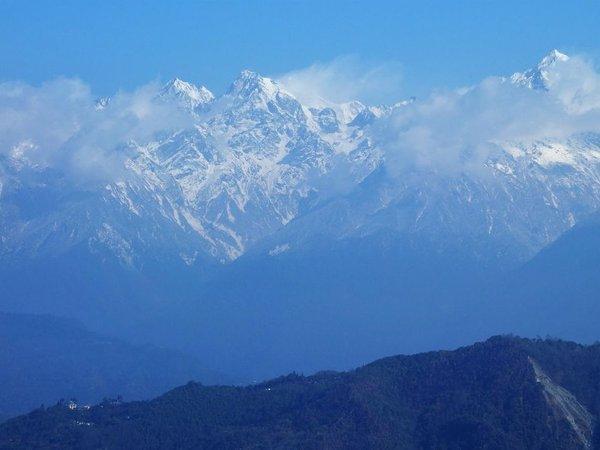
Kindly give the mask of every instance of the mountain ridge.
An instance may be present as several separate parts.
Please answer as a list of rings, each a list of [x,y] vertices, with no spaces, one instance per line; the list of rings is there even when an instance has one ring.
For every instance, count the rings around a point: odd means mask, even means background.
[[[167,136],[148,143],[127,143],[126,178],[106,185],[95,193],[102,201],[103,219],[88,215],[91,228],[85,237],[92,247],[105,246],[124,265],[139,267],[135,260],[101,237],[107,226],[114,230],[114,240],[121,240],[131,254],[140,253],[156,239],[147,233],[142,239],[122,234],[119,222],[130,221],[144,227],[170,228],[185,244],[172,255],[191,265],[197,256],[223,263],[234,260],[267,236],[279,231],[329,197],[351,192],[386,163],[374,122],[382,122],[417,104],[412,100],[378,108],[357,103],[351,116],[341,117],[343,106],[313,108],[303,105],[278,82],[249,71],[243,71],[226,93],[216,98],[205,89],[175,78],[161,89],[159,97],[181,103],[190,114],[191,126],[178,130],[165,130]],[[541,222],[549,223],[544,236],[530,247],[517,239],[513,245],[518,252],[527,257],[567,229],[582,215],[600,207],[596,154],[597,143],[593,137],[574,136],[567,142],[541,141],[529,146],[508,142],[501,153],[485,163],[499,187],[488,179],[469,176],[445,179],[438,173],[416,172],[416,176],[432,177],[432,183],[447,182],[450,189],[459,190],[452,199],[462,211],[472,196],[482,197],[477,211],[485,214],[477,220],[478,233],[498,230],[499,238],[513,238],[533,225],[523,216],[502,209],[514,199],[533,200],[541,208],[547,202],[550,208]],[[16,154],[2,163],[10,176],[5,177],[2,199],[6,209],[16,211],[16,216],[4,217],[3,229],[9,227],[17,234],[8,238],[7,245],[19,237],[18,230],[29,226],[25,217],[19,217],[20,199],[11,199],[11,192],[27,194],[28,172],[48,188],[54,183],[48,174],[18,168],[27,161]],[[377,193],[381,198],[405,196],[415,189],[417,195],[435,200],[441,193],[433,186],[407,183],[395,177],[385,180],[391,188]],[[512,84],[534,89],[533,80],[569,58],[554,50],[533,70],[512,78]],[[565,169],[582,190],[575,199],[562,194]],[[402,211],[418,223],[425,217],[417,198],[415,211]],[[386,211],[390,209],[389,200],[377,200],[372,209]],[[368,229],[374,225],[368,217],[350,226]],[[486,190],[499,190],[492,196],[501,196],[504,189],[508,194],[506,199],[485,198]],[[386,222],[385,226],[413,232],[409,225]],[[98,114],[109,114],[111,106],[106,100]],[[457,221],[456,226],[464,226],[463,218],[445,217],[444,221]],[[525,169],[530,163],[537,173],[528,174]],[[514,215],[516,223],[507,222],[507,215]],[[443,219],[437,218],[430,226],[438,226]],[[443,230],[432,229],[429,233],[443,234]],[[523,189],[527,189],[538,197],[532,198]],[[536,231],[524,240],[531,242]]]
[[[251,448],[258,446],[265,448],[491,448],[588,449],[597,446],[596,426],[592,417],[597,417],[600,395],[597,384],[586,375],[600,368],[599,346],[583,346],[562,341],[527,340],[513,337],[494,337],[484,342],[455,350],[384,358],[349,372],[321,372],[308,377],[293,374],[248,387],[205,387],[192,382],[149,402],[125,403],[107,401],[90,409],[70,408],[65,404],[39,410],[0,425],[0,442],[13,448],[53,443],[68,448],[95,448],[100,442],[104,448]]]

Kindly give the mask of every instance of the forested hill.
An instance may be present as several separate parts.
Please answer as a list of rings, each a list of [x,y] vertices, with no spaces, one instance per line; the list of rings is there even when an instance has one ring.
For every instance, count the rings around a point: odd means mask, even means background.
[[[64,403],[11,420],[0,426],[0,447],[5,448],[304,448],[501,449],[574,449],[599,448],[593,433],[600,408],[600,345],[586,346],[555,340],[527,340],[510,337],[494,337],[485,342],[456,350],[385,358],[350,372],[324,372],[307,377],[294,374],[247,387],[207,386],[191,382],[151,401],[126,403],[107,401],[88,410]]]

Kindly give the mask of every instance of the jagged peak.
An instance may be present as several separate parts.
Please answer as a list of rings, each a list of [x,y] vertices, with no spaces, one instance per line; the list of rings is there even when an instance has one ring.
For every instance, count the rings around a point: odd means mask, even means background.
[[[214,96],[210,90],[203,86],[198,86],[180,79],[181,78],[174,78],[165,84],[161,90],[161,96],[170,95],[174,95],[177,97],[187,99],[194,106],[212,101]]]
[[[165,88],[175,87],[176,88],[181,88],[192,87],[192,84],[181,79],[177,77],[172,79],[165,84]]]
[[[268,96],[272,96],[279,92],[284,92],[283,88],[275,81],[270,78],[264,77],[257,73],[247,69],[243,69],[228,90],[228,94],[233,95],[248,95],[254,92],[260,92],[265,94]]]
[[[530,69],[524,72],[520,72],[514,73],[511,77],[511,82],[516,85],[525,86],[532,89],[543,90],[548,90],[548,71],[552,69],[557,63],[568,61],[570,59],[568,55],[562,53],[556,49],[554,49],[544,57],[534,69]]]
[[[237,79],[248,80],[258,80],[262,78],[264,78],[259,74],[251,70],[247,69],[243,69],[238,76]]]
[[[569,61],[570,57],[556,49],[554,49],[546,55],[540,62],[538,65],[538,68],[545,68],[550,66],[558,62]]]

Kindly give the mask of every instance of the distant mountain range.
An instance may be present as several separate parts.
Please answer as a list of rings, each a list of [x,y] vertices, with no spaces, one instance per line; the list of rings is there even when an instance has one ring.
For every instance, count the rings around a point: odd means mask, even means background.
[[[598,337],[593,317],[598,296],[595,259],[584,256],[594,248],[595,231],[584,226],[600,208],[600,134],[588,111],[596,109],[590,83],[571,79],[579,60],[552,50],[535,68],[506,77],[492,77],[477,85],[424,99],[412,99],[373,106],[356,101],[333,103],[324,99],[306,105],[281,82],[244,70],[223,95],[214,96],[208,89],[175,79],[131,107],[138,116],[137,132],[146,125],[154,132],[133,134],[115,144],[106,137],[104,130],[129,124],[119,95],[101,99],[86,109],[92,118],[67,137],[54,160],[39,157],[35,134],[0,154],[0,310],[22,313],[51,314],[80,319],[88,328],[135,343],[165,345],[194,355],[211,367],[252,381],[293,369],[311,371],[326,367],[342,369],[388,354],[419,351],[470,342],[495,333],[517,331],[527,335],[552,334],[589,341]],[[149,110],[165,108],[157,129]],[[584,269],[565,264],[565,253],[578,260]],[[587,314],[568,313],[573,304]],[[84,162],[88,171],[76,172]]]
[[[151,401],[124,403],[111,399],[91,408],[68,402],[40,409],[0,425],[0,447],[5,448],[162,448],[304,448],[501,449],[589,449],[598,447],[598,417],[600,405],[600,349],[599,345],[585,346],[558,340],[528,340],[512,337],[494,337],[485,342],[456,350],[386,358],[349,372],[321,372],[309,377],[293,374],[247,387],[205,386],[191,382]]]
[[[173,105],[186,117],[185,126],[170,125],[147,142],[122,142],[123,170],[113,181],[74,186],[60,168],[33,159],[36,142],[29,139],[2,156],[2,259],[12,261],[57,257],[81,246],[96,257],[111,258],[126,268],[141,270],[159,255],[188,266],[230,262],[266,240],[265,253],[273,255],[298,248],[308,239],[323,235],[336,239],[367,236],[384,229],[415,239],[428,239],[438,243],[458,239],[471,245],[470,252],[483,260],[525,260],[600,205],[598,183],[599,135],[581,133],[562,139],[537,139],[532,142],[496,142],[496,151],[477,163],[487,176],[464,170],[456,174],[416,167],[405,169],[401,175],[393,173],[385,145],[390,120],[400,120],[420,105],[418,101],[403,101],[390,106],[367,106],[357,101],[339,104],[303,105],[277,81],[244,70],[225,94],[217,98],[205,88],[176,79],[166,84],[151,103]],[[550,75],[570,58],[554,50],[534,69],[516,74],[502,82],[551,95]],[[111,113],[111,98],[98,101],[97,121]],[[68,142],[67,148],[76,147],[91,131],[81,128]]]

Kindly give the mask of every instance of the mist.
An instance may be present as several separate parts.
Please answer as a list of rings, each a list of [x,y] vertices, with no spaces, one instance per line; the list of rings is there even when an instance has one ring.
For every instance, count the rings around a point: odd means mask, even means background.
[[[29,167],[39,170],[47,168],[57,169],[70,177],[71,181],[79,184],[116,181],[126,176],[124,164],[128,157],[132,156],[131,147],[142,146],[153,140],[157,133],[187,128],[193,125],[191,117],[183,112],[175,102],[163,101],[159,98],[161,86],[158,82],[151,82],[130,92],[119,91],[102,106],[93,94],[90,86],[78,79],[59,78],[34,86],[19,82],[7,82],[0,84],[0,154],[8,158],[18,167]]]

